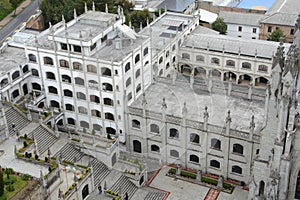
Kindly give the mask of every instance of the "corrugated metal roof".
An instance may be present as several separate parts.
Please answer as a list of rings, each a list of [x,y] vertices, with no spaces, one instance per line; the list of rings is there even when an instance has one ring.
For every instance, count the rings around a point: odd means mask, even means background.
[[[219,17],[223,18],[225,23],[236,24],[248,25],[255,26],[259,26],[259,21],[266,15],[262,14],[246,13],[235,12],[225,11],[220,11],[219,16]]]

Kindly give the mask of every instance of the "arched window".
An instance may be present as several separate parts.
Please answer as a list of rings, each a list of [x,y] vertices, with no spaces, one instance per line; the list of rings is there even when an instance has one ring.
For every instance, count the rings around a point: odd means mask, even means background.
[[[94,80],[89,80],[88,82],[88,86],[93,89],[98,89],[98,82]]]
[[[170,156],[178,158],[179,156],[179,152],[175,150],[170,150]]]
[[[15,71],[12,75],[12,80],[14,80],[18,78],[19,76],[20,78],[20,72],[19,71]]]
[[[47,79],[56,80],[54,73],[50,72],[46,72],[46,77]]]
[[[139,62],[140,60],[140,54],[137,54],[135,57],[135,64]]]
[[[17,89],[12,92],[12,97],[15,98],[19,96],[19,90]]]
[[[131,83],[131,78],[129,77],[126,81],[126,87],[128,87]]]
[[[62,75],[62,82],[67,83],[71,83],[71,77],[67,75]]]
[[[243,146],[239,144],[233,144],[233,151],[234,153],[243,154]]]
[[[85,121],[80,121],[80,127],[84,128],[89,129],[89,123]]]
[[[221,141],[215,138],[211,139],[211,148],[218,149],[220,150],[221,148]]]
[[[29,54],[28,57],[29,57],[29,61],[35,63],[37,62],[36,56],[32,54]]]
[[[60,67],[69,68],[69,62],[63,59],[61,59],[60,61],[59,59]]]
[[[251,64],[248,62],[243,62],[242,64],[242,68],[245,69],[251,69]]]
[[[169,131],[170,133],[170,137],[173,138],[179,138],[179,131],[177,129],[173,128],[172,127]]]
[[[142,147],[141,142],[137,140],[133,140],[133,151],[137,153],[142,153]]]
[[[104,105],[106,105],[113,106],[114,104],[112,99],[108,98],[104,98],[103,102],[104,100]]]
[[[110,113],[106,112],[108,113],[105,113],[105,119],[108,119],[114,121],[114,115]]]
[[[77,98],[82,100],[86,100],[86,95],[85,94],[81,92],[77,92],[76,94]]]
[[[132,98],[132,93],[130,92],[127,96],[128,101],[130,101]]]
[[[113,88],[111,84],[107,83],[103,83],[102,86],[103,90],[106,91],[113,91]]]
[[[205,60],[204,56],[200,55],[196,55],[196,61],[200,62],[204,62]]]
[[[172,51],[175,51],[176,49],[175,43],[172,47]]]
[[[125,72],[129,71],[131,66],[130,67],[130,62],[128,62],[125,66]]]
[[[28,65],[24,65],[23,69],[22,70],[24,74],[28,72],[29,72],[29,70]]]
[[[109,68],[103,67],[101,69],[101,75],[106,76],[112,77],[111,76],[111,70]]]
[[[148,47],[146,47],[143,52],[143,56],[146,56],[147,55],[149,50],[148,51]]]
[[[98,124],[93,124],[93,129],[96,131],[102,131],[102,126]]]
[[[182,53],[182,59],[185,59],[190,60],[190,55],[187,53]]]
[[[155,145],[151,145],[151,151],[158,152],[159,154],[160,150],[159,146]]]
[[[136,88],[136,93],[138,93],[141,89],[141,84],[139,83]]]
[[[71,97],[73,97],[73,92],[70,90],[66,89],[63,91],[64,95],[64,96]]]
[[[169,56],[169,51],[166,51],[166,58],[170,57]]]
[[[96,103],[100,103],[100,98],[98,96],[94,95],[90,95],[90,101]]]
[[[172,60],[173,64],[176,60],[176,57],[174,56]]]
[[[97,74],[97,70],[96,66],[92,65],[88,64],[90,65],[87,65],[87,72]]]
[[[259,194],[257,195],[261,196],[264,196],[265,184],[265,182],[264,181],[260,181],[259,184]]]
[[[132,120],[132,127],[135,128],[140,129],[141,128],[140,121],[136,120]]]
[[[163,61],[163,57],[160,57],[159,59],[159,63],[160,65]]]
[[[210,163],[210,165],[211,167],[220,168],[220,163],[219,162],[215,160],[211,160]]]
[[[83,107],[84,106],[79,106],[78,108],[78,112],[82,114],[87,114],[88,112],[87,113],[87,108]]]
[[[75,84],[84,86],[84,80],[83,79],[79,77],[75,77]]]
[[[235,67],[235,61],[231,60],[227,60],[226,62],[226,66],[229,67]]]
[[[45,65],[53,65],[53,59],[49,57],[44,57],[43,60]]]
[[[50,103],[50,105],[51,107],[60,108],[60,104],[56,101],[55,100],[51,100]]]
[[[268,72],[268,66],[264,65],[259,65],[258,70],[259,71],[264,72]]]
[[[234,165],[236,166],[232,166],[232,172],[235,173],[242,174],[242,168],[238,166]]]
[[[72,118],[67,118],[67,123],[70,125],[75,125],[75,120]]]
[[[166,69],[168,69],[170,66],[169,61],[166,65]]]
[[[140,69],[138,69],[135,74],[135,78],[138,78],[140,75]]]
[[[220,59],[219,59],[215,57],[214,57],[212,58],[211,59],[211,63],[214,64],[219,65],[220,63]]]
[[[106,132],[109,134],[115,134],[116,132],[116,130],[114,128],[110,127],[106,127]]]
[[[199,163],[199,157],[195,155],[190,155],[190,161],[193,162]]]
[[[39,73],[37,69],[31,69],[31,72],[33,76],[35,76],[39,77]]]
[[[159,131],[159,126],[156,124],[151,124],[150,126],[150,130],[152,133],[156,133],[159,134],[160,130]]]
[[[146,61],[144,65],[145,68],[149,63],[149,61]]]
[[[200,138],[198,134],[192,133],[190,135],[190,142],[199,144],[200,142]]]
[[[65,104],[65,109],[70,111],[74,111],[74,106],[71,104]]]
[[[82,65],[81,63],[77,62],[73,62],[73,69],[76,70],[82,71],[83,70]]]
[[[91,112],[92,116],[99,117],[97,118],[101,118],[101,112],[98,110],[95,109],[91,110]]]
[[[40,84],[36,83],[32,83],[32,89],[36,90],[40,90],[41,92],[41,88]]]
[[[161,69],[159,73],[159,76],[162,76],[163,74],[163,69]]]
[[[49,93],[58,94],[57,88],[53,87],[54,86],[49,86],[48,89]]]
[[[0,85],[1,83],[1,87],[3,87],[7,85],[8,84],[8,80],[9,79],[5,78],[2,80],[1,81]]]

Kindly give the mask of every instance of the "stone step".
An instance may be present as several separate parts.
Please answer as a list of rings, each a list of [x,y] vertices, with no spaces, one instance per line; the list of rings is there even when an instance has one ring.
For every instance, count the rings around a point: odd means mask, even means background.
[[[29,120],[19,113],[13,108],[11,107],[5,111],[5,114],[7,122],[9,133],[10,136],[12,136],[16,134],[16,131],[19,131],[29,124],[30,122]],[[13,123],[15,126],[14,130],[13,128]]]

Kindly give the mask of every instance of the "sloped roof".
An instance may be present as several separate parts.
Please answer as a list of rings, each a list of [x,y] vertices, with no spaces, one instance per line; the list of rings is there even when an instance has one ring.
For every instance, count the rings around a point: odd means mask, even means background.
[[[277,12],[293,14],[297,14],[300,13],[300,4],[299,0],[276,0],[271,7],[267,12],[266,14],[272,14]]]
[[[194,0],[164,0],[164,1],[156,7],[159,9],[164,9],[166,7],[168,11],[183,12],[190,4],[194,2]]]
[[[266,15],[262,14],[246,13],[235,12],[223,11],[220,11],[219,16],[219,17],[223,18],[225,23],[236,24],[248,25],[253,26],[259,26],[259,23],[261,19]]]
[[[298,14],[282,13],[278,12],[280,13],[276,13],[272,14],[261,21],[263,23],[272,24],[281,25],[290,26],[294,26],[298,17]],[[300,2],[299,3],[300,5]],[[300,10],[299,11],[300,13]]]

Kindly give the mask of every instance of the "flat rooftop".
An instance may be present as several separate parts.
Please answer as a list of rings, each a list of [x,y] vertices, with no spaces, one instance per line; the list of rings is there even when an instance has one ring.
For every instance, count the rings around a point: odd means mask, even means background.
[[[192,16],[169,12],[167,12],[162,16],[150,25],[152,30],[152,48],[154,51],[153,55],[155,55],[157,49],[159,53],[159,51],[165,48],[165,46],[169,44],[172,39],[176,36],[177,30],[178,28],[178,33],[180,33],[184,27],[186,27],[190,22],[193,18]],[[151,36],[148,28],[146,28],[139,32],[139,34],[147,36]]]
[[[249,128],[251,116],[254,115],[256,124],[255,129],[257,133],[262,128],[262,124],[264,120],[264,102],[260,101],[250,101],[243,99],[228,96],[224,94],[217,94],[197,93],[191,88],[189,83],[177,82],[175,85],[158,82],[153,84],[145,91],[145,95],[147,102],[147,109],[157,113],[161,113],[162,103],[164,98],[167,105],[167,109],[166,111],[168,115],[172,115],[178,117],[182,117],[182,109],[185,101],[187,108],[187,119],[203,122],[203,115],[205,106],[208,106],[209,118],[208,123],[212,125],[216,125],[221,127],[225,127],[225,120],[229,109],[231,112],[231,119],[232,117],[231,129],[242,131],[249,132]],[[130,107],[137,108],[142,108],[142,94],[138,99],[131,104]]]
[[[0,55],[0,73],[3,74],[4,74],[14,68],[18,67],[19,65],[23,65],[27,63],[27,60],[24,49],[10,46],[7,46]]]
[[[62,37],[66,37],[66,33],[67,33],[67,37],[71,39],[76,39],[87,40],[87,41],[93,38],[102,32],[110,26],[114,24],[118,17],[118,15],[109,13],[97,12],[91,11],[89,11],[78,17],[78,21],[77,22],[73,24],[67,23],[68,25],[67,30],[60,30],[57,32],[55,32],[55,36]]]
[[[279,42],[275,42],[262,40],[249,40],[241,38],[233,37],[225,35],[205,33],[204,32],[205,27],[197,27],[185,40],[182,45],[182,47],[192,47],[201,49],[205,49],[210,48],[208,49],[222,52],[224,48],[225,52],[244,55],[251,56],[255,56],[255,53],[259,57],[271,59],[274,54],[279,46]],[[289,48],[290,44],[284,43],[285,51],[286,53]]]

